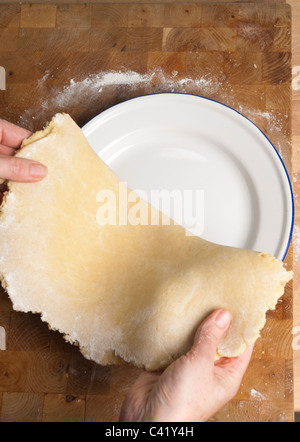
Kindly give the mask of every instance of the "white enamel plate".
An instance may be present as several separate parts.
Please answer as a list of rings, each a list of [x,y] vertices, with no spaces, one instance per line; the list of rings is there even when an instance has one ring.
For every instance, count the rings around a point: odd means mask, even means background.
[[[210,241],[225,245],[267,252],[283,260],[287,252],[291,238],[294,214],[293,198],[290,181],[283,163],[275,148],[264,134],[252,122],[236,111],[220,103],[201,97],[184,94],[158,94],[136,98],[117,105],[103,112],[88,123],[82,130],[92,147],[99,155],[131,189],[140,189],[146,191],[149,198],[152,190],[172,190],[176,189],[194,191],[200,190],[203,198],[203,219],[201,236]]]

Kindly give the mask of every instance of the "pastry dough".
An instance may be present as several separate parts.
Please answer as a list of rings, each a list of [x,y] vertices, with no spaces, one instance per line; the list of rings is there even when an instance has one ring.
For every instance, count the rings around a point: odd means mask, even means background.
[[[80,129],[67,114],[57,114],[48,126],[25,141],[17,156],[35,160],[48,166],[48,176],[42,181],[34,184],[8,183],[9,189],[1,208],[0,227],[0,277],[17,311],[40,313],[42,320],[48,322],[51,328],[63,333],[66,340],[78,344],[84,356],[104,365],[125,361],[150,370],[162,369],[190,348],[197,327],[203,319],[215,309],[221,307],[229,309],[233,316],[232,326],[218,348],[218,355],[229,356],[239,355],[247,345],[255,341],[264,325],[266,310],[275,308],[277,301],[284,293],[284,286],[293,276],[284,269],[282,262],[267,254],[220,246],[193,236],[186,236],[184,229],[177,225],[161,226],[130,225],[102,226],[97,223],[97,212],[100,205],[96,198],[101,189],[110,189],[118,194],[120,180],[91,148]]]

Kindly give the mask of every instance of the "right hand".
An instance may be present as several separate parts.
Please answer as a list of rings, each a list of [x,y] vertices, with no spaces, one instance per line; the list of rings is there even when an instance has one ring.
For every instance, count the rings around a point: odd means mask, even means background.
[[[135,422],[139,421],[154,422],[191,422],[196,421],[205,422],[211,417],[236,395],[251,358],[253,345],[249,346],[241,356],[233,358],[222,358],[215,362],[216,350],[221,339],[226,333],[230,325],[231,315],[227,310],[219,309],[210,315],[199,327],[191,350],[171,364],[163,373],[151,372],[144,372],[137,380],[129,392],[123,404],[120,416],[120,422]]]

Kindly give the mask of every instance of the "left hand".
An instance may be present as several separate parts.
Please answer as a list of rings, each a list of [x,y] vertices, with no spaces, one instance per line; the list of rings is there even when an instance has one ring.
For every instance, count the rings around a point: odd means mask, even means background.
[[[7,190],[5,185],[1,183],[1,181],[8,180],[22,182],[34,182],[39,181],[47,175],[47,168],[41,164],[37,162],[25,159],[13,157],[20,146],[23,140],[31,135],[31,132],[25,129],[21,128],[6,121],[0,120],[0,204],[3,197],[3,192]]]

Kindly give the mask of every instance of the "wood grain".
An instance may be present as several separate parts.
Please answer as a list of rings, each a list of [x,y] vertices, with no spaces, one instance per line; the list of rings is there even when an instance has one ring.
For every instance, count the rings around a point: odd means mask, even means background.
[[[66,4],[37,4],[31,0],[30,4],[0,4],[0,62],[7,70],[7,91],[0,91],[1,117],[35,130],[39,129],[58,111],[68,111],[79,124],[83,124],[104,109],[131,97],[155,92],[178,91],[192,93],[218,100],[242,111],[266,133],[279,151],[290,174],[292,173],[291,153],[291,65],[291,10],[284,2],[222,2],[166,2],[154,1],[148,4],[127,1]],[[37,315],[14,312],[6,294],[0,290],[0,326],[5,329],[6,350],[0,351],[0,422],[33,421],[68,421],[75,422],[116,421],[127,390],[141,371],[131,366],[113,367],[101,367],[83,358],[77,348],[65,343],[59,333],[50,331]],[[293,421],[293,365],[292,361],[293,287],[291,282],[274,312],[268,312],[266,327],[256,345],[252,362],[235,399],[213,417],[211,421]],[[132,86],[114,83],[90,91],[84,84],[112,70],[125,72],[129,70],[148,76],[149,80]],[[291,248],[286,259],[288,268],[292,267],[293,257]],[[299,127],[294,127],[296,133],[300,142]]]
[[[116,3],[120,4],[125,3],[129,4],[134,3],[140,3],[144,4],[144,0],[120,0],[117,2],[113,2],[110,0],[95,0],[91,3],[96,3],[107,4]],[[286,3],[286,0],[255,0],[250,3],[256,4],[254,3],[263,3],[267,4],[274,3],[282,4]],[[165,0],[161,3],[161,0],[154,0],[150,3],[160,3],[169,4],[167,3],[178,4],[187,3],[183,0]],[[227,0],[220,0],[216,2],[214,0],[213,3],[220,3],[218,4],[227,3],[249,3],[249,0],[231,0],[230,2]],[[44,3],[48,4],[49,2],[48,0],[26,0],[21,3],[25,4],[29,3],[30,4],[44,4]],[[67,3],[72,4],[85,4],[88,3],[84,0],[71,0]],[[201,3],[208,3],[208,0],[189,0],[188,4]],[[50,2],[57,4],[57,5],[65,3],[65,0],[59,0],[55,2]],[[18,3],[19,5],[19,0],[10,0],[10,3]],[[0,3],[5,4],[8,2],[4,0],[0,0]]]
[[[292,96],[293,110],[293,129],[292,133],[293,151],[293,178],[292,182],[295,201],[295,218],[294,239],[293,243],[294,249],[294,271],[295,275],[294,280],[294,324],[295,330],[299,329],[300,323],[300,239],[299,233],[300,231],[300,213],[299,209],[300,199],[300,129],[299,121],[300,115],[300,88],[296,89],[299,84],[300,87],[300,80],[298,76],[298,80],[293,88]],[[297,74],[300,74],[300,5],[297,0],[290,0],[292,7],[293,16],[292,23],[292,64],[295,69],[294,79],[297,79]],[[298,344],[294,352],[294,366],[295,388],[295,410],[300,412],[300,349]],[[295,338],[299,337],[300,333],[296,331]],[[300,341],[298,340],[296,344]]]
[[[37,28],[35,27],[42,28],[55,28],[56,22],[56,6],[52,5],[34,5],[31,4],[27,5],[23,5],[21,10],[20,21],[20,27],[23,28]]]

